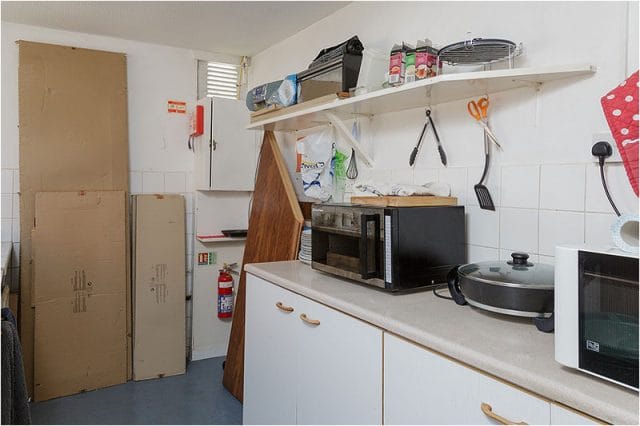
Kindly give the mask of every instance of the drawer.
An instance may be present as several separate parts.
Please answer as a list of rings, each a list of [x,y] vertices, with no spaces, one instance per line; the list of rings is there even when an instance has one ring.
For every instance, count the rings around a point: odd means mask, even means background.
[[[590,417],[583,415],[571,410],[562,407],[551,402],[551,410],[550,419],[551,425],[590,425],[603,424]]]
[[[524,392],[512,386],[478,372],[395,336],[385,333],[384,338],[384,424],[498,424],[499,417],[513,423],[550,424],[550,404],[546,401]]]

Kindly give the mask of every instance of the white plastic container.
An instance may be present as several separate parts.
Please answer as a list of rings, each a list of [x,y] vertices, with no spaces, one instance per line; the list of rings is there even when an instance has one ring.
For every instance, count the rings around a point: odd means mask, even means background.
[[[356,90],[356,95],[382,89],[385,82],[386,83],[389,64],[389,54],[374,48],[365,48],[363,51],[363,57],[358,78]]]

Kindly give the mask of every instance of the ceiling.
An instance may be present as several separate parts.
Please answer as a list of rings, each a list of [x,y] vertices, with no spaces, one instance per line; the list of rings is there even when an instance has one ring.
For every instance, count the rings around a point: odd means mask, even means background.
[[[55,2],[41,1],[27,1],[13,2],[1,1],[1,20],[12,22],[78,32],[102,35],[185,48],[226,54],[251,56],[278,42],[283,40],[349,4],[348,2],[314,1],[279,2],[273,1],[175,1],[171,2],[157,1],[146,2],[68,1]]]

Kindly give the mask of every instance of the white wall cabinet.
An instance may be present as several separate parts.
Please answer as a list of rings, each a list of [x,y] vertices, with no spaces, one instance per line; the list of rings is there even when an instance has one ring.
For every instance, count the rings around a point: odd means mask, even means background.
[[[379,329],[248,274],[245,327],[245,356],[243,418],[244,424],[380,424],[382,417],[382,331]],[[304,313],[309,322],[300,319]]]
[[[204,106],[204,134],[195,138],[194,145],[195,160],[194,171],[196,190],[243,191],[253,191],[257,161],[257,132],[244,129],[248,122],[249,114],[243,102],[239,100],[216,98],[206,98],[198,101],[198,105]]]

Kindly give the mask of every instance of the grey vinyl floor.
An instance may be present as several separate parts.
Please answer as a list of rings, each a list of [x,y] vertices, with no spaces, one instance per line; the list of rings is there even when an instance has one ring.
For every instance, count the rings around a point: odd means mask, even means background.
[[[32,424],[242,424],[242,405],[222,385],[222,364],[224,357],[191,362],[187,367],[187,374],[137,382],[132,381],[119,385],[84,393],[31,404]]]

